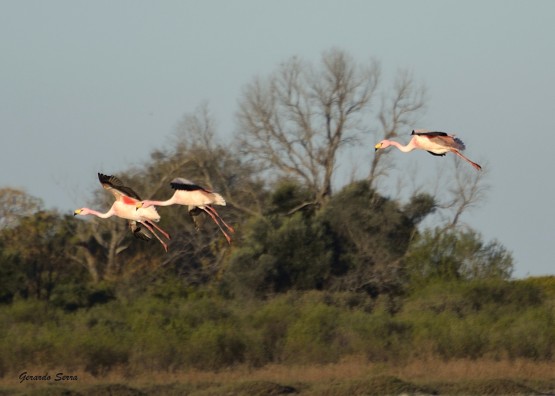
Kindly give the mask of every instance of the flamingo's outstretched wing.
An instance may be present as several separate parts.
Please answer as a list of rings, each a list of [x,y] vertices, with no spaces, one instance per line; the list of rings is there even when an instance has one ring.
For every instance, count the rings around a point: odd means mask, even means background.
[[[137,193],[132,189],[124,185],[119,178],[109,175],[105,175],[98,172],[98,177],[100,182],[104,188],[112,193],[118,201],[122,196],[129,197],[140,201],[141,199]]]
[[[422,137],[428,138],[430,142],[441,146],[447,148],[452,148],[460,151],[465,150],[465,146],[463,142],[458,138],[453,135],[448,134],[444,132],[435,131],[419,130],[413,130],[411,135],[416,135]],[[432,155],[442,156],[446,154],[439,154],[428,151]]]
[[[423,130],[413,130],[411,134],[411,135],[426,136],[430,137],[441,136],[448,136],[450,135],[444,132],[435,131]]]
[[[200,190],[206,192],[211,193],[212,191],[205,188],[187,179],[183,178],[174,178],[170,183],[171,187],[175,190],[196,191]]]

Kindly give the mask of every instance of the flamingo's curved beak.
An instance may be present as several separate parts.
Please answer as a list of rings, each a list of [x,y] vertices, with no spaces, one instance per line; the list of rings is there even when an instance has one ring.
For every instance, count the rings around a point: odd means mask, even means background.
[[[136,205],[136,210],[137,210],[143,207],[143,203],[141,202],[137,202]]]
[[[73,215],[75,216],[81,213],[82,210],[80,209],[78,209],[74,211]]]
[[[382,145],[383,144],[379,143],[375,145],[375,151],[379,150],[380,148],[381,150]]]

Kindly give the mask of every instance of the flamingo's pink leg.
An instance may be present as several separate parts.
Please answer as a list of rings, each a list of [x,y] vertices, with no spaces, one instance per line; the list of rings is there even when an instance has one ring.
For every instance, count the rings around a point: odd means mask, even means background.
[[[150,225],[145,222],[141,222],[141,224],[145,225],[145,226],[159,241],[163,246],[166,252],[168,252],[168,245],[161,239]]]
[[[463,159],[471,164],[475,169],[480,170],[483,168],[478,164],[472,161],[457,150],[453,149],[451,151]]]
[[[229,231],[233,233],[235,232],[234,228],[228,225],[221,217],[216,210],[212,206],[208,205],[205,208],[210,210],[211,212],[217,216],[217,217],[224,225]]]
[[[154,223],[149,221],[148,223],[162,233],[167,239],[171,239],[170,235]]]
[[[218,221],[217,219],[212,212],[206,209],[206,207],[202,208],[200,209],[202,209],[210,216],[217,225],[221,231],[224,235],[229,244],[231,244],[231,239],[230,237],[221,226]]]

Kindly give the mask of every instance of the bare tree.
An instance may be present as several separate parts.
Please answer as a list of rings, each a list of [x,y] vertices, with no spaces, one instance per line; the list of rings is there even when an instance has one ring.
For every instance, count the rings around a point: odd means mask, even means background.
[[[0,229],[3,229],[15,226],[22,217],[31,215],[42,208],[42,201],[38,198],[29,195],[22,190],[8,187],[0,188]]]
[[[476,206],[483,201],[490,186],[486,181],[487,171],[485,167],[482,171],[478,172],[468,169],[468,165],[453,157],[453,175],[445,185],[448,186],[443,202],[438,205],[439,209],[444,209],[445,216],[444,221],[445,229],[454,228],[460,225],[461,216],[470,209]],[[440,200],[442,194],[438,194]]]
[[[207,103],[203,103],[196,108],[194,112],[185,114],[176,127],[175,135],[172,141],[170,150],[156,151],[152,154],[152,161],[149,166],[148,172],[152,181],[144,186],[148,197],[160,196],[164,191],[168,191],[170,181],[176,177],[185,177],[221,193],[225,197],[227,204],[245,213],[252,215],[259,215],[262,211],[262,205],[259,199],[260,189],[253,186],[252,173],[248,166],[229,149],[215,141],[216,129],[216,123],[210,111]]]
[[[338,152],[347,144],[355,142],[361,129],[361,122],[378,85],[380,69],[376,61],[367,66],[357,65],[344,51],[333,49],[323,54],[320,68],[316,69],[295,57],[284,64],[266,80],[257,79],[246,87],[238,111],[239,130],[237,140],[242,154],[253,160],[260,170],[272,170],[274,176],[294,176],[308,186],[314,195],[315,203],[322,203],[332,192],[332,184]]]

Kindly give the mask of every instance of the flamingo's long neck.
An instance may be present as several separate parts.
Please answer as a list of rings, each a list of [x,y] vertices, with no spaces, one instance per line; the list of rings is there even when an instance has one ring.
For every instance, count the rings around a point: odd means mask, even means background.
[[[169,206],[174,204],[175,202],[175,196],[172,196],[171,198],[165,201],[163,201],[147,200],[143,201],[143,207],[158,206]]]
[[[111,208],[108,212],[102,213],[95,210],[89,209],[88,208],[88,213],[97,217],[105,219],[113,216],[113,211]]]
[[[398,142],[389,140],[391,141],[388,142],[393,146],[397,147],[400,151],[405,152],[409,152],[415,149],[415,148],[414,144],[412,140],[406,145],[403,145]]]

